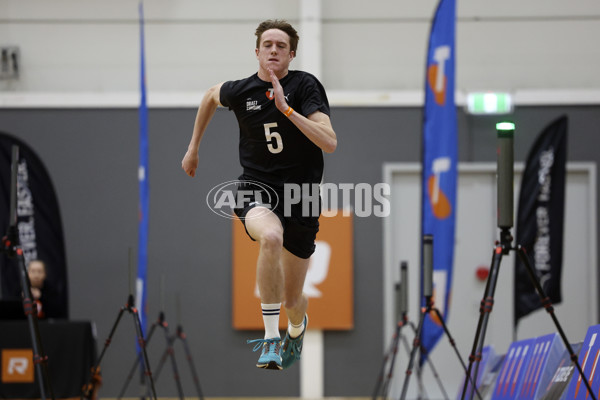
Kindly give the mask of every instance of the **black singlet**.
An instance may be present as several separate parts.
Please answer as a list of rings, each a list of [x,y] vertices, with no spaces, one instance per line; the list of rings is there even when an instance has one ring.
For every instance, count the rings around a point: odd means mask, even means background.
[[[224,82],[220,91],[220,103],[234,111],[240,128],[239,155],[244,175],[281,188],[286,183],[320,183],[323,172],[323,155],[321,149],[309,140],[285,115],[276,108],[271,82],[262,81],[256,74],[241,80]],[[316,111],[330,115],[329,104],[323,87],[316,77],[303,71],[289,71],[287,75],[280,81],[289,106],[305,117]]]

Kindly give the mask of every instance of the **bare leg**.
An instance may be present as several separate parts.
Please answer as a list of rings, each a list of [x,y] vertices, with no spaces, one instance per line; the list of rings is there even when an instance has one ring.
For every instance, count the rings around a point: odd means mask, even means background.
[[[263,312],[263,321],[265,328],[265,335],[264,340],[259,339],[248,342],[253,343],[258,342],[253,351],[261,350],[261,355],[258,360],[256,366],[260,368],[282,370],[281,345],[279,326],[279,315],[284,289],[284,276],[281,261],[283,238],[283,229],[279,218],[269,210],[264,207],[255,207],[246,214],[245,226],[248,232],[260,245],[257,263],[257,280]]]
[[[284,289],[284,275],[281,263],[283,236],[283,229],[279,218],[271,212],[266,212],[265,207],[255,207],[248,212],[246,216],[246,228],[251,237],[258,241],[260,246],[257,264],[257,281],[262,303],[278,303],[282,302]]]
[[[308,305],[308,300],[306,296],[303,292],[304,283],[309,265],[311,259],[303,259],[296,256],[283,248],[281,258],[283,267],[285,283],[284,300],[284,306],[289,319],[292,324],[297,325],[302,324]]]

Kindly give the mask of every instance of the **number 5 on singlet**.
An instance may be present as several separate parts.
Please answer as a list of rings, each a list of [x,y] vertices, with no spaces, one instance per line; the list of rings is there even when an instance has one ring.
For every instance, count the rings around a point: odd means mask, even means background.
[[[272,123],[268,123],[264,124],[264,129],[267,142],[267,147],[270,152],[274,154],[280,153],[283,149],[283,145],[281,136],[278,132],[270,130],[277,127],[277,122]]]

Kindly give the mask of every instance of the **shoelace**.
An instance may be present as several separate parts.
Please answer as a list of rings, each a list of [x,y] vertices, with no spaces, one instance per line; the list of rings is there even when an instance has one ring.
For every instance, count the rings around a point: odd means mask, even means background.
[[[261,339],[247,340],[247,344],[249,344],[256,343],[253,349],[253,352],[255,352],[262,349],[263,345],[265,344],[270,345],[274,344],[277,345],[282,340],[279,338],[271,338],[269,339]],[[270,347],[268,351],[271,351]]]

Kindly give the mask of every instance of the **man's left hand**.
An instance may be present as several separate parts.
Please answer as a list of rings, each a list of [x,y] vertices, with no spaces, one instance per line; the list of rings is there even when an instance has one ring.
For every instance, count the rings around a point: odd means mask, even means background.
[[[282,112],[286,112],[289,107],[285,98],[284,92],[279,80],[272,69],[269,69],[268,71],[270,75],[274,91],[274,96],[277,109]]]

